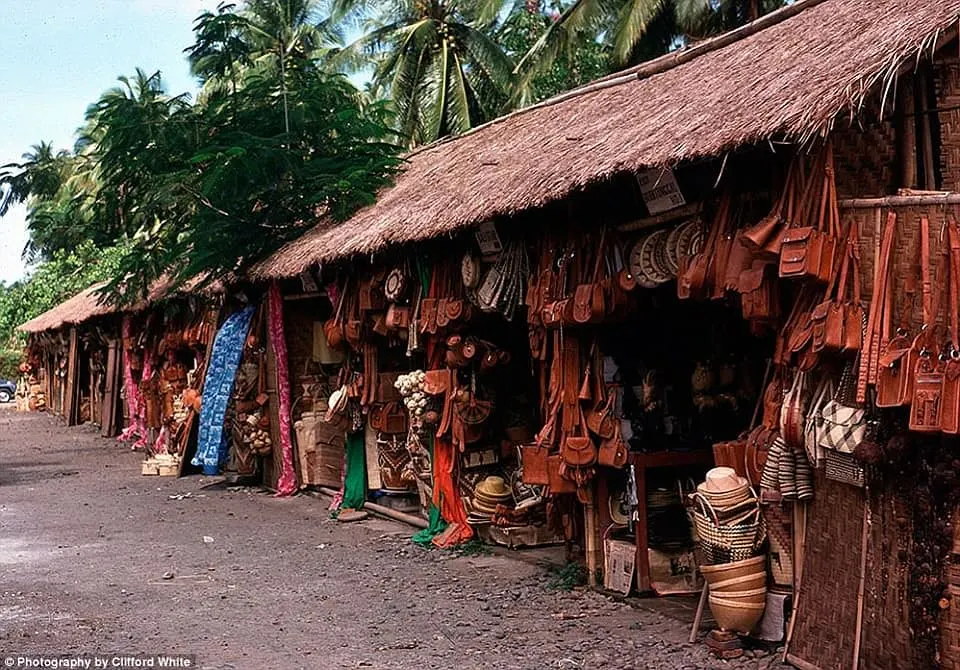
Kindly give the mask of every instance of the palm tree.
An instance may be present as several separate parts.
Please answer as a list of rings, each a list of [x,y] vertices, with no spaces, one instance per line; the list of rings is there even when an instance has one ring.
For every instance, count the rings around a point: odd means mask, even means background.
[[[65,165],[71,154],[64,150],[54,151],[52,144],[45,141],[32,146],[30,150],[22,155],[20,163],[10,163],[0,167],[0,217],[6,215],[10,207],[24,202],[31,198],[43,199],[53,197],[59,189],[65,178],[64,171]]]
[[[362,26],[364,34],[333,57],[333,64],[348,71],[360,71],[373,64],[372,87],[374,94],[390,100],[395,117],[395,127],[403,142],[410,146],[431,142],[446,135],[461,133],[506,111],[510,100],[513,64],[489,32],[498,16],[501,3],[491,0],[486,2],[447,0],[392,0],[374,5],[363,0],[336,0],[333,17],[355,21]]]
[[[561,54],[570,52],[585,41],[600,41],[609,44],[614,65],[620,67],[654,56],[680,44],[700,39],[744,24],[785,4],[785,0],[573,0],[517,64],[516,71],[526,81],[549,68]]]

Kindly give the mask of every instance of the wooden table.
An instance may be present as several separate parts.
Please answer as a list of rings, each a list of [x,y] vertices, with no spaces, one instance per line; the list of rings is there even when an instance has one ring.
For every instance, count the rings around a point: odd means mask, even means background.
[[[710,466],[714,464],[712,450],[706,449],[692,451],[630,452],[627,463],[634,465],[635,470],[638,504],[638,520],[635,525],[635,534],[637,587],[639,592],[651,591],[650,580],[650,568],[648,550],[648,520],[646,480],[646,469],[673,467],[681,467],[699,465]],[[598,510],[601,532],[610,525],[609,506],[607,502],[609,496],[606,477],[598,477]]]

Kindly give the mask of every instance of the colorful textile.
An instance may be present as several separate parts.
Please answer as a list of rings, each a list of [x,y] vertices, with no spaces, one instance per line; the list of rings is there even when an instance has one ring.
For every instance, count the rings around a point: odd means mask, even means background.
[[[346,473],[343,488],[343,494],[340,509],[361,509],[366,501],[367,483],[365,445],[363,431],[346,435]]]
[[[444,520],[450,524],[458,526],[458,530],[453,537],[444,537],[442,546],[451,546],[471,539],[473,535],[472,528],[468,525],[466,512],[463,505],[461,497],[458,492],[455,476],[457,457],[455,448],[450,438],[445,436],[436,438],[434,445],[433,462],[434,486],[433,501],[438,507]],[[433,540],[435,545],[441,546],[438,537]]]
[[[117,438],[118,441],[124,442],[136,439],[141,440],[145,437],[146,431],[138,384],[134,378],[131,357],[125,346],[123,350],[124,386],[127,405],[129,411],[130,423]],[[124,343],[133,340],[133,328],[132,317],[124,316],[122,322],[122,335]]]
[[[191,462],[196,466],[201,466],[205,475],[217,475],[228,457],[228,443],[225,428],[226,411],[231,398],[251,319],[255,310],[254,306],[249,306],[227,318],[216,335],[202,397],[197,453]]]
[[[276,488],[277,496],[286,496],[294,494],[297,490],[297,480],[293,462],[293,448],[291,426],[291,392],[288,374],[288,359],[283,319],[283,302],[278,282],[274,281],[269,287],[268,296],[268,319],[269,337],[275,353],[277,376],[277,387],[279,402],[279,434],[281,450],[281,465]]]

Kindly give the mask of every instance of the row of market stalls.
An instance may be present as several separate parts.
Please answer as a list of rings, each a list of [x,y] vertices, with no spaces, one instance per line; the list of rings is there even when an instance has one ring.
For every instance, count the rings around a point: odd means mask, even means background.
[[[736,31],[608,78],[409,154],[406,169],[376,203],[340,225],[324,222],[255,268],[242,284],[202,295],[157,293],[134,311],[111,312],[86,292],[22,327],[31,333],[29,391],[72,424],[88,420],[149,450],[145,471],[198,469],[261,482],[285,496],[307,488],[329,491],[344,521],[372,507],[421,526],[415,541],[445,547],[475,538],[516,547],[562,542],[586,566],[591,584],[624,592],[701,593],[720,628],[706,640],[719,656],[736,656],[741,633],[786,645],[786,660],[800,668],[956,667],[960,662],[959,542],[954,540],[960,422],[960,55],[958,0],[802,0]]]

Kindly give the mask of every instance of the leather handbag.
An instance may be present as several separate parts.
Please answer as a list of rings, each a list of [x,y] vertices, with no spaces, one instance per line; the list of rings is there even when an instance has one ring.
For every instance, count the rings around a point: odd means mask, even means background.
[[[932,283],[930,273],[929,220],[924,215],[921,219],[921,280],[923,295],[923,324],[920,332],[915,339],[908,360],[910,367],[908,371],[912,376],[912,390],[909,402],[911,406],[909,421],[910,430],[921,432],[940,432],[943,419],[941,412],[945,362],[950,357],[947,352],[941,350],[938,336],[939,306],[934,306]],[[947,311],[955,311],[957,306],[950,306]],[[948,270],[950,264],[944,263],[944,270]],[[947,302],[951,294],[949,289],[946,294]],[[949,259],[949,243],[946,248]],[[940,284],[950,284],[949,280]]]
[[[836,238],[839,225],[839,214],[834,177],[832,144],[828,142],[816,160],[802,197],[797,222],[787,230],[783,238],[780,258],[779,273],[781,278],[810,278],[827,283],[832,272],[837,245]]]
[[[960,301],[960,230],[956,221],[951,218],[947,225],[947,236],[949,247],[946,262],[949,275],[948,325],[949,329],[949,341],[944,353],[945,361],[943,377],[943,387],[941,393],[941,431],[951,435],[960,433],[960,328],[958,328],[958,313],[957,306]]]
[[[802,158],[796,157],[791,162],[780,195],[771,212],[759,222],[745,229],[741,236],[741,243],[748,249],[758,256],[777,257],[780,253],[786,225],[792,217],[792,208],[798,186],[798,182],[802,184]]]
[[[740,274],[737,287],[741,294],[741,306],[743,318],[749,321],[758,322],[769,322],[774,321],[780,316],[779,301],[776,288],[775,271],[772,261],[753,260],[749,269],[745,270]]]
[[[550,494],[567,494],[576,493],[577,489],[577,484],[573,481],[563,476],[562,473],[564,463],[560,454],[548,456],[547,460],[548,480],[548,485]]]
[[[411,309],[407,306],[399,306],[395,304],[391,304],[387,309],[385,317],[385,324],[387,329],[394,331],[405,330],[409,328],[411,317]]]
[[[429,370],[425,372],[422,387],[425,394],[432,395],[441,395],[445,394],[452,388],[453,382],[453,371],[449,369],[438,369],[434,370]]]
[[[597,461],[597,450],[592,439],[587,436],[568,436],[562,441],[561,448],[561,456],[565,464],[573,468],[584,468],[594,465]]]
[[[781,415],[780,433],[787,446],[794,449],[802,448],[804,443],[804,430],[805,426],[807,398],[806,393],[806,373],[798,370],[795,374],[790,390],[784,400]]]
[[[398,402],[391,402],[373,405],[369,412],[369,419],[371,427],[379,432],[387,434],[397,434],[406,433],[408,426],[407,413],[402,404]]]
[[[550,482],[548,465],[549,449],[548,447],[535,444],[521,445],[521,449],[522,480],[524,484],[531,485],[548,485]]]
[[[612,389],[605,399],[601,399],[597,406],[584,412],[585,423],[588,430],[594,435],[603,440],[608,440],[614,437],[614,435],[619,425],[619,420],[614,414],[614,409],[616,402],[616,391]]]
[[[712,279],[717,247],[727,227],[727,220],[729,215],[730,197],[729,193],[725,192],[720,201],[716,214],[711,222],[708,236],[703,248],[689,259],[685,267],[681,268],[678,275],[678,297],[683,299],[690,298],[704,298],[712,294]]]
[[[343,351],[345,338],[343,325],[335,318],[331,318],[324,322],[322,326],[325,338],[330,349],[338,351]]]
[[[621,468],[627,463],[629,447],[623,438],[620,421],[615,421],[613,434],[608,438],[603,439],[600,444],[597,458],[599,465],[614,468]]]

